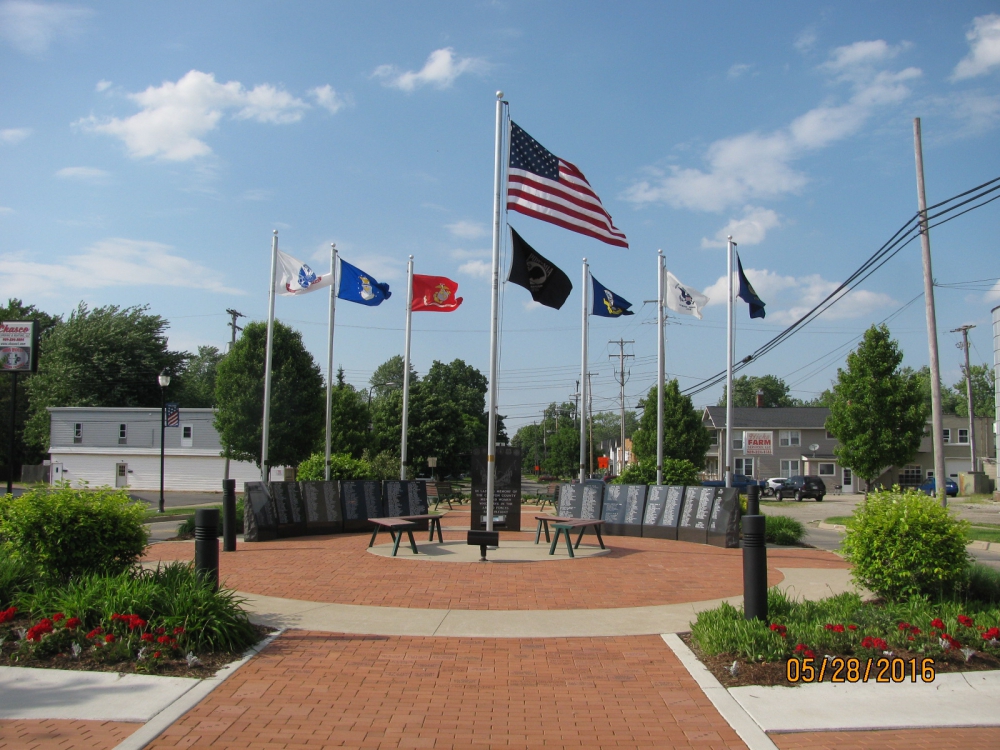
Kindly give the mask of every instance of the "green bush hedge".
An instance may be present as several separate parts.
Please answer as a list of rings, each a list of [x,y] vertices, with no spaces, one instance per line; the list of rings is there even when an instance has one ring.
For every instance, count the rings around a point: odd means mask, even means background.
[[[867,498],[856,510],[842,547],[846,559],[853,564],[852,575],[855,582],[890,600],[901,600],[920,595],[940,599],[950,597],[965,587],[969,570],[969,558],[966,548],[966,522],[953,518],[937,501],[916,490],[902,490],[897,486],[891,490],[870,493]]]
[[[765,515],[765,541],[772,544],[785,545],[794,545],[799,543],[804,535],[805,531],[803,524],[796,519],[790,517],[778,515]]]
[[[134,566],[147,546],[148,532],[144,524],[146,509],[144,504],[132,501],[125,491],[106,488],[94,490],[74,489],[68,486],[31,490],[16,498],[7,495],[0,498],[0,537],[3,554],[21,562],[35,575],[46,579],[66,580],[73,576],[94,572],[115,574]]]
[[[669,485],[695,485],[699,484],[697,477],[699,470],[693,463],[685,459],[673,459],[665,458],[663,462],[663,483]],[[655,460],[641,462],[627,466],[620,476],[612,481],[616,484],[645,484],[650,485],[656,483],[656,467]]]

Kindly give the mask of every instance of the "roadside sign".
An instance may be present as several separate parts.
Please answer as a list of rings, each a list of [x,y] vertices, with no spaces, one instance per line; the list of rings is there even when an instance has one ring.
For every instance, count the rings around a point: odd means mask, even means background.
[[[0,372],[37,372],[38,328],[36,321],[3,321],[0,325]]]

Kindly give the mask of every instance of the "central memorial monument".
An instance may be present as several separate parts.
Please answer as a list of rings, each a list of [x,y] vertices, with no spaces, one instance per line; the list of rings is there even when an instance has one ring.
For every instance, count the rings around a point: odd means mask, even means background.
[[[521,531],[521,448],[503,446],[496,446],[496,464],[493,523],[495,528],[504,530]],[[473,448],[471,455],[472,484],[471,493],[471,529],[476,530],[486,529],[487,448]]]

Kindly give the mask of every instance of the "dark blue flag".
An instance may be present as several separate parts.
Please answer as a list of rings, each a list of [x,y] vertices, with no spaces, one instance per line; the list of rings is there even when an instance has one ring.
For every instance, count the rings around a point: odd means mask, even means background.
[[[391,296],[388,284],[380,283],[372,276],[341,259],[340,264],[340,277],[337,297],[368,306],[376,306]]]
[[[634,315],[630,309],[631,303],[605,287],[591,274],[594,301],[592,312],[594,316],[613,317],[619,317],[623,315]]]
[[[749,304],[750,318],[765,318],[765,303],[760,299],[747,278],[744,272],[738,253],[737,254],[739,289],[737,296]]]

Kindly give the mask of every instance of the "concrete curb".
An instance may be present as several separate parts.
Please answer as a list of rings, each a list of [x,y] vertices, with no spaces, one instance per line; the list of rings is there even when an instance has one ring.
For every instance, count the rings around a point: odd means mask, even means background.
[[[750,750],[777,750],[776,746],[763,730],[735,699],[731,696],[729,692],[699,660],[676,634],[670,633],[661,636],[668,646],[678,658],[701,689],[726,721],[745,743]]]
[[[817,528],[827,530],[832,530],[842,532],[846,532],[847,528],[846,525],[838,524],[830,524],[823,521],[819,521]]]
[[[187,712],[193,708],[248,661],[269,645],[285,631],[280,630],[248,650],[241,659],[222,668],[212,677],[202,680],[172,703],[164,708],[149,721],[115,747],[115,750],[141,750],[154,740]]]

